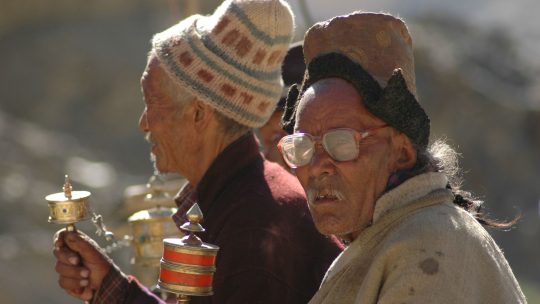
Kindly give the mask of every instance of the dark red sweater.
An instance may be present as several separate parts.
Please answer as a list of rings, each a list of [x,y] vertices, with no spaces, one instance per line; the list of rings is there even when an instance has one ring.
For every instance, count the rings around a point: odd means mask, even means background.
[[[204,215],[203,225],[207,231],[199,235],[205,242],[218,245],[220,249],[216,262],[216,272],[214,278],[214,297],[192,297],[191,304],[202,303],[307,303],[316,291],[328,267],[341,250],[336,241],[320,234],[315,228],[308,210],[303,190],[297,179],[277,164],[265,160],[259,152],[259,147],[254,135],[250,133],[231,144],[217,157],[195,189],[198,203]],[[155,298],[151,298],[132,281],[123,303],[157,303]],[[189,199],[179,203],[179,209],[182,213],[189,208]],[[174,219],[180,222],[179,213]]]

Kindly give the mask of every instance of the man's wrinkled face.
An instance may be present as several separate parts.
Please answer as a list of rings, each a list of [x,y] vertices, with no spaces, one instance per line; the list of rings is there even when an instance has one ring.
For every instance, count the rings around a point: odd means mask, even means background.
[[[173,172],[181,174],[182,169],[186,162],[183,158],[187,151],[184,149],[186,141],[186,127],[183,122],[183,107],[175,103],[172,94],[172,84],[170,79],[162,68],[157,58],[151,55],[141,79],[141,86],[146,106],[139,120],[139,126],[141,131],[145,133],[147,139],[151,145],[151,155],[155,168],[160,172]]]
[[[306,193],[311,213],[318,230],[324,234],[331,234],[343,236],[363,230],[371,221],[376,200],[382,195],[390,175],[396,169],[394,164],[396,157],[391,138],[393,132],[391,128],[381,128],[359,142],[359,156],[355,160],[340,162],[332,159],[319,143],[316,148],[311,162],[296,169],[296,174]],[[385,125],[385,122],[368,112],[362,103],[362,98],[352,85],[344,80],[336,78],[319,80],[306,91],[299,102],[295,128],[295,132],[309,133],[314,136],[321,136],[329,130],[340,128],[348,128],[360,131]]]

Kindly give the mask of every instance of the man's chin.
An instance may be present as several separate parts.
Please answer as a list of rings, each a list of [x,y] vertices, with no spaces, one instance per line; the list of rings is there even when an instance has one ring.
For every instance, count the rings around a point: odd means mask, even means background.
[[[154,165],[154,172],[158,174],[172,173],[172,171],[167,169],[168,168],[161,168],[158,164],[157,166],[155,162]]]
[[[163,168],[159,165],[156,157],[155,154],[151,153],[150,157],[153,165],[154,170],[154,174],[159,174],[170,173],[170,171],[165,168]]]
[[[346,224],[337,220],[336,218],[327,219],[319,219],[319,221],[315,220],[315,225],[317,229],[321,234],[329,236],[331,235],[336,236],[341,239],[346,241],[351,242],[364,230],[371,225],[371,223],[359,224]]]
[[[343,226],[343,225],[339,219],[332,215],[325,215],[321,216],[314,216],[314,220],[316,228],[321,234],[328,235],[340,235],[347,231]]]

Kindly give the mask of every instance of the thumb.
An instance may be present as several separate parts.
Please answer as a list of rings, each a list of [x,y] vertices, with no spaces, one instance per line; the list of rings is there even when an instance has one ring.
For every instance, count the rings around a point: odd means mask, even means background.
[[[111,259],[107,256],[96,242],[82,232],[76,231],[78,232],[70,232],[66,233],[65,240],[66,245],[72,250],[79,254],[81,258],[82,266],[86,267],[90,271],[89,278],[89,284],[88,288],[93,289],[98,289],[100,286],[103,279],[112,267],[114,264]]]

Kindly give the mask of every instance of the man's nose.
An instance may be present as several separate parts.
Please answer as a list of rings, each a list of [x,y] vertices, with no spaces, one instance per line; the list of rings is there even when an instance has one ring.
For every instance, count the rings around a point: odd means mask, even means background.
[[[308,165],[310,169],[312,176],[320,176],[326,174],[335,174],[335,165],[333,160],[325,149],[321,144],[316,144],[311,161]]]
[[[149,131],[147,117],[147,111],[146,106],[142,113],[139,120],[139,129],[144,133],[150,132]]]

